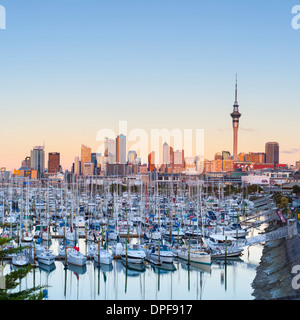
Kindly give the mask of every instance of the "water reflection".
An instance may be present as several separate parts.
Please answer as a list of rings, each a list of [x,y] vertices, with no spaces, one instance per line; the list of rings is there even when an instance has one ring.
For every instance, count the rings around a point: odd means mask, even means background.
[[[236,259],[228,259],[226,265],[224,260],[213,260],[212,265],[203,265],[195,263],[188,264],[183,261],[177,260],[172,264],[165,263],[158,265],[148,263],[142,264],[126,264],[120,260],[115,260],[109,265],[100,264],[100,268],[93,260],[88,260],[86,264],[82,267],[75,266],[70,264],[65,268],[64,261],[56,261],[50,266],[40,264],[23,279],[15,290],[21,290],[41,285],[48,285],[48,300],[55,300],[132,300],[166,300],[233,299],[253,299],[251,283],[255,277],[256,269],[260,259],[259,255],[263,246],[254,246],[244,250],[243,257]],[[52,250],[57,254],[58,243],[57,239],[52,239]],[[81,251],[86,254],[86,241],[80,241],[79,246]],[[8,264],[3,271],[7,273],[14,267]]]

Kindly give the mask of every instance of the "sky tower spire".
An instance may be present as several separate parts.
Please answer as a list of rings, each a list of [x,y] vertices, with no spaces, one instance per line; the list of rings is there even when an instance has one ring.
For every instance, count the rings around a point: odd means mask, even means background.
[[[233,122],[233,159],[234,161],[238,161],[237,148],[238,137],[239,119],[241,116],[241,114],[239,112],[239,107],[237,99],[237,75],[236,73],[235,92],[235,101],[233,107],[233,111],[231,114],[231,115]]]
[[[238,104],[237,97],[237,89],[238,91],[237,82],[237,75],[236,73],[236,77],[235,90],[235,104]]]

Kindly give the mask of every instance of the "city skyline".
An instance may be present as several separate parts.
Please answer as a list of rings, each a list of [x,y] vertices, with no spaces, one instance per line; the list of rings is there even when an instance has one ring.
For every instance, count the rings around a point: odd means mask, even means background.
[[[281,170],[283,169],[300,170],[299,161],[290,166],[279,161],[279,152],[280,148],[278,142],[266,142],[265,147],[265,152],[241,152],[236,156],[228,151],[216,152],[213,159],[208,159],[204,158],[200,155],[190,156],[185,156],[185,150],[174,149],[173,145],[165,142],[159,146],[160,162],[155,161],[159,158],[154,157],[157,151],[151,151],[147,156],[148,162],[146,163],[139,157],[137,157],[137,151],[132,149],[127,150],[126,145],[127,137],[121,133],[114,139],[105,138],[105,144],[104,153],[92,152],[91,148],[85,145],[81,145],[81,156],[75,156],[71,169],[67,168],[62,168],[60,164],[60,153],[54,152],[48,153],[48,168],[45,167],[45,146],[35,146],[31,152],[31,157],[26,156],[24,161],[22,160],[20,168],[14,170],[13,174],[17,176],[36,176],[40,178],[44,175],[55,175],[59,173],[69,172],[77,176],[82,175],[86,176],[88,175],[105,176],[115,171],[123,172],[123,175],[126,169],[129,175],[137,173],[148,173],[152,171],[171,173],[180,173],[195,174],[223,172],[231,174],[237,171],[248,171],[270,169]],[[122,138],[123,147],[119,146],[121,143],[120,138]],[[122,149],[123,155],[120,155]],[[116,158],[113,154],[117,154]]]
[[[222,150],[222,159],[226,161],[226,157],[230,157],[235,162],[251,162],[250,158],[242,160],[240,159],[246,155],[265,154],[265,160],[257,162],[279,164],[279,157],[280,151],[278,142],[265,142],[265,152],[257,151],[256,152],[250,151],[246,152],[242,151],[238,152],[237,141],[237,131],[235,131],[239,126],[239,124],[235,125],[236,121],[235,116],[238,122],[241,115],[238,111],[239,106],[237,99],[237,76],[236,74],[235,89],[235,98],[233,108],[234,111],[230,115],[233,120],[233,134],[232,157],[230,151]],[[107,159],[107,163],[116,164],[125,164],[130,162],[125,159],[128,153],[133,152],[137,155],[138,154],[135,149],[127,148],[127,136],[123,134],[119,134],[115,138],[109,137],[111,138],[106,137],[104,141],[104,155]],[[156,166],[170,163],[170,157],[172,153],[174,158],[174,144],[169,144],[164,140],[163,135],[159,137],[161,144],[159,148],[160,157],[159,162],[155,163]],[[92,153],[92,148],[82,144],[81,147],[81,157],[75,156],[74,161],[71,165],[71,169],[78,159],[81,161],[81,172],[84,172],[84,165],[87,161],[90,166],[91,159],[91,155],[97,155],[97,153]],[[31,152],[31,168],[36,170],[32,155],[34,150],[43,150],[42,169],[43,171],[45,168],[45,141],[43,146],[35,146]],[[270,155],[271,151],[268,151],[268,145],[276,145],[277,149],[276,161],[268,161],[268,159],[274,159],[274,154]],[[60,152],[48,152],[48,164],[50,164],[50,157],[55,154],[59,155],[58,166],[60,167]],[[119,130],[120,132],[120,127],[126,123],[126,131],[127,129],[127,121],[119,121]],[[188,157],[192,156],[196,164],[198,154],[194,153]],[[150,142],[150,152],[147,156],[149,162],[149,155],[155,151],[151,149],[152,146]],[[298,160],[296,159],[292,164],[282,162],[282,163],[294,166]],[[147,164],[147,159],[145,158],[139,163],[143,164]],[[201,161],[207,161],[205,160],[214,161],[210,159],[204,156]],[[219,153],[217,150],[214,155],[215,160]],[[21,168],[24,164],[24,160],[22,160]],[[40,174],[41,169],[37,169],[38,173]],[[223,154],[224,153],[228,154],[225,158]],[[70,170],[67,166],[64,170]],[[193,144],[193,151],[195,151],[195,147]],[[17,170],[16,166],[13,170]],[[55,173],[50,171],[47,173]],[[25,162],[26,160],[28,157],[25,157]],[[168,132],[172,135],[171,131]],[[135,145],[133,142],[131,145]],[[272,154],[274,151],[272,148]],[[122,142],[122,148],[121,145],[121,140]]]
[[[70,168],[82,144],[89,145],[96,153],[99,143],[96,139],[97,131],[107,126],[117,132],[118,120],[128,119],[128,129],[142,128],[149,132],[153,128],[203,129],[205,133],[205,158],[212,159],[217,151],[228,150],[233,154],[232,143],[232,126],[229,117],[234,99],[234,79],[237,72],[239,79],[239,99],[240,111],[243,115],[239,128],[238,152],[264,152],[266,142],[277,141],[280,146],[280,163],[295,164],[300,158],[300,150],[296,132],[299,113],[298,102],[298,73],[297,56],[300,46],[300,32],[291,27],[293,1],[289,1],[266,4],[256,0],[250,4],[231,1],[208,3],[201,1],[152,1],[145,3],[138,1],[91,1],[83,7],[79,1],[45,1],[41,4],[30,0],[26,2],[1,0],[1,5],[5,6],[7,15],[6,30],[0,30],[0,63],[1,69],[0,88],[0,105],[2,113],[0,166],[11,170],[19,168],[22,161],[34,145],[45,145],[47,152],[58,152],[61,156],[61,164],[64,169]]]

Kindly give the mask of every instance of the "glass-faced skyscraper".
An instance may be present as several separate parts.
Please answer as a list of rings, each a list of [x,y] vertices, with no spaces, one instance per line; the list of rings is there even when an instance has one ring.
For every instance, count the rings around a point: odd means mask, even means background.
[[[91,148],[87,146],[83,145],[81,145],[81,173],[83,173],[83,167],[85,163],[90,162],[91,162]]]
[[[116,141],[116,162],[120,164],[126,164],[126,136],[122,134],[121,134],[117,136]]]
[[[45,155],[44,146],[35,146],[31,152],[31,156],[30,161],[31,161],[30,165],[32,169],[37,171],[37,177],[40,178],[41,178],[45,170]]]

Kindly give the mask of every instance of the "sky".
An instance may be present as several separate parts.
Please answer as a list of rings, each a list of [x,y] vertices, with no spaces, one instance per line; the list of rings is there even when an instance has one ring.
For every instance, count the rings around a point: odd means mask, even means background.
[[[9,170],[18,169],[34,145],[45,145],[46,152],[60,152],[63,169],[70,169],[75,157],[80,155],[81,143],[90,146],[93,152],[97,152],[102,142],[97,140],[99,130],[108,129],[118,133],[119,121],[127,121],[128,132],[140,128],[149,132],[154,129],[204,130],[204,155],[206,159],[213,159],[216,152],[227,150],[232,153],[233,138],[231,113],[233,109],[235,78],[238,74],[238,94],[239,110],[241,114],[238,145],[238,152],[263,152],[267,141],[277,141],[280,146],[280,162],[294,164],[300,157],[299,127],[300,31],[292,28],[292,8],[297,4],[296,0],[255,0],[249,1],[223,0],[62,0],[0,0],[0,4],[6,10],[6,29],[0,31],[0,164]]]

